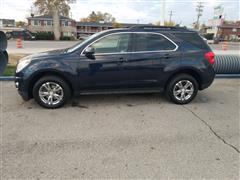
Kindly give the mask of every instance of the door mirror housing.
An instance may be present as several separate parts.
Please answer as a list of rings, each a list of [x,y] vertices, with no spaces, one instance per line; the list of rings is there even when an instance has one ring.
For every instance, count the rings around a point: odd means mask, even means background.
[[[93,47],[87,47],[84,52],[84,53],[86,57],[91,59],[95,59],[94,52],[95,54],[95,51]]]

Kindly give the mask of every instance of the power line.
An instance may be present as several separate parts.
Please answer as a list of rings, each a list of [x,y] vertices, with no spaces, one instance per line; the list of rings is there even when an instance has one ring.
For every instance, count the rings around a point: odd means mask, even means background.
[[[172,20],[172,17],[174,12],[172,10],[170,11],[169,12],[169,21],[171,24]]]

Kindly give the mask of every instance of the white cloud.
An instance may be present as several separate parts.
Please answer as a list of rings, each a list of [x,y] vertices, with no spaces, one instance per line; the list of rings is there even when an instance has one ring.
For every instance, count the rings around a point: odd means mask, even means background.
[[[140,23],[157,22],[160,18],[161,4],[161,0],[99,0],[76,0],[77,2],[71,5],[71,11],[74,19],[78,20],[89,15],[93,11],[99,11],[111,13],[117,20],[119,22],[123,22],[136,23],[138,19]],[[203,15],[200,20],[203,22],[207,22],[207,20],[213,17],[213,7],[218,3],[224,4],[224,11],[228,19],[232,19],[235,20],[240,19],[239,14],[239,0],[166,0],[166,11],[165,15],[166,19],[170,19],[168,15],[170,10],[173,10],[174,12],[172,19],[177,23],[182,22],[182,25],[191,25],[196,19],[196,2],[200,1],[204,2],[204,10]],[[0,18],[12,18],[18,20],[26,20],[26,17],[30,15],[30,10],[32,3],[33,5],[34,0],[0,0]]]

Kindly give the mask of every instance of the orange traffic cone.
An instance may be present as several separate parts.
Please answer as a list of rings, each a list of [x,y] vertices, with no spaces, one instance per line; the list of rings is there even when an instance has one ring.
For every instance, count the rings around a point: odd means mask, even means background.
[[[227,50],[228,48],[228,42],[226,41],[224,41],[222,45],[222,50]]]
[[[20,38],[18,38],[16,43],[16,47],[19,48],[23,48],[22,39]]]

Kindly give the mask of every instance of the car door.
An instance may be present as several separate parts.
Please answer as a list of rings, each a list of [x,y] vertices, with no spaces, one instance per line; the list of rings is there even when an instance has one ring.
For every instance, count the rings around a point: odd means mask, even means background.
[[[122,67],[127,60],[129,56],[128,52],[129,50],[129,43],[131,36],[129,33],[114,33],[109,35],[102,37],[86,46],[82,53],[78,68],[79,82],[82,90],[91,90],[116,89],[123,88],[127,76],[122,72],[123,68]],[[85,52],[87,48],[93,48],[94,50],[93,56],[89,58],[86,56]]]
[[[128,61],[124,64],[124,71],[129,75],[129,79],[131,86],[129,87],[140,88],[145,88],[160,87],[162,81],[165,77],[164,70],[168,65],[177,60],[177,56],[178,56],[176,51],[178,47],[175,43],[165,36],[161,34],[157,33],[147,32],[138,32],[133,34],[133,44],[132,42],[133,47],[132,52],[130,57],[128,57]]]

